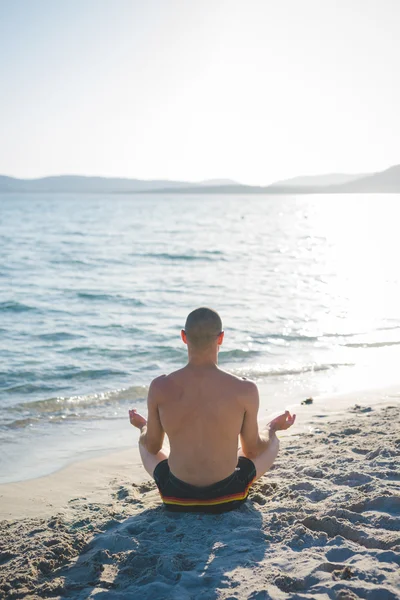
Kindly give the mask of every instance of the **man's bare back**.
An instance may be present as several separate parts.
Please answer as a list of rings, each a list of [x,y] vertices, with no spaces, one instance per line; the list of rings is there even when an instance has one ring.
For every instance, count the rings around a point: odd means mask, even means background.
[[[246,409],[254,384],[236,377],[225,372],[214,365],[203,367],[195,367],[187,366],[166,376],[162,376],[153,382],[152,391],[157,403],[162,427],[168,437],[170,444],[169,465],[172,473],[177,477],[193,485],[206,486],[225,478],[233,472],[237,464],[238,440],[242,427]]]

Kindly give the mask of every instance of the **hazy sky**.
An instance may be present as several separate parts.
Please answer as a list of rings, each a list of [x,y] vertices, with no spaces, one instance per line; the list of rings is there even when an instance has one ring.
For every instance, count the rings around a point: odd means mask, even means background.
[[[263,184],[288,176],[328,172],[367,172],[400,163],[400,0],[0,0],[0,173],[21,177],[35,177],[60,173],[196,180],[227,177],[248,183]]]

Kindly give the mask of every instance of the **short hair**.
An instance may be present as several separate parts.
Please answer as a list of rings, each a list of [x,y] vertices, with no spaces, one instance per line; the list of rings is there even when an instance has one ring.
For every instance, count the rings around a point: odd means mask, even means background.
[[[215,310],[205,307],[200,307],[200,308],[193,310],[186,319],[185,330],[188,342],[193,346],[197,348],[205,348],[211,344],[220,334],[222,331],[222,320]]]

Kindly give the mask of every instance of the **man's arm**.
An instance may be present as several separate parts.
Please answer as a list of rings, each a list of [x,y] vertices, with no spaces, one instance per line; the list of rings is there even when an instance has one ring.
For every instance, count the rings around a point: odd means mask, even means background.
[[[246,385],[244,400],[245,398],[245,410],[244,417],[240,434],[240,438],[242,451],[245,456],[250,459],[255,458],[261,454],[267,447],[269,442],[269,437],[260,436],[257,418],[259,407],[259,395],[257,385],[250,381],[245,381],[245,387]]]
[[[159,417],[158,400],[161,393],[160,386],[160,380],[164,378],[164,375],[152,381],[149,389],[147,402],[148,408],[148,417],[147,424],[141,428],[141,434],[139,440],[139,444],[143,445],[148,451],[150,453],[156,455],[161,449],[163,444],[165,433],[161,424],[160,415]]]

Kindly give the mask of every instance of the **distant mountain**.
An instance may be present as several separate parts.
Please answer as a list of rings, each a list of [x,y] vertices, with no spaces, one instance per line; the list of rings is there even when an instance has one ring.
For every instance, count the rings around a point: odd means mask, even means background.
[[[359,179],[337,186],[337,191],[345,193],[400,193],[400,164],[389,168],[381,172],[365,176]]]
[[[10,192],[71,193],[158,193],[191,194],[292,194],[365,193],[400,193],[400,164],[378,173],[363,175],[332,174],[328,175],[297,177],[267,186],[254,186],[244,185],[228,179],[216,179],[194,183],[180,181],[158,180],[146,180],[119,178],[91,177],[69,175],[48,177],[37,179],[18,179],[0,175],[0,193]]]
[[[207,193],[214,194],[274,194],[278,195],[348,193],[400,193],[400,164],[378,173],[365,175],[336,174],[328,175],[299,177],[289,180],[278,182],[268,186],[250,186],[239,184],[222,185],[218,186],[213,185],[193,186],[180,189],[176,188],[152,190],[148,190],[147,193],[160,193],[203,194]]]
[[[38,179],[20,179],[4,176],[0,176],[0,192],[16,192],[67,193],[125,193],[174,188],[184,188],[196,186],[217,185],[224,184],[228,181],[233,184],[230,180],[213,180],[196,183],[185,182],[181,181],[157,180],[145,180],[122,178],[93,177],[69,175],[47,177]]]
[[[172,184],[175,187],[188,184],[183,182],[155,181],[150,182],[133,179],[118,178],[92,177],[68,175],[54,176],[37,179],[19,179],[8,177],[0,176],[0,191],[17,192],[24,192],[83,193],[103,193],[137,191],[148,189],[156,189],[160,187],[165,188]]]
[[[143,193],[153,194],[152,193],[158,194],[162,193],[185,194],[252,194],[267,193],[268,187],[260,187],[234,183],[226,185],[221,184],[219,185],[209,185],[204,183],[201,185],[193,185],[188,187],[156,189],[143,191]]]
[[[369,174],[360,174],[356,175],[348,174],[327,174],[323,175],[300,176],[276,182],[271,185],[276,186],[292,186],[297,187],[308,186],[319,186],[336,185],[343,184],[364,177]]]

